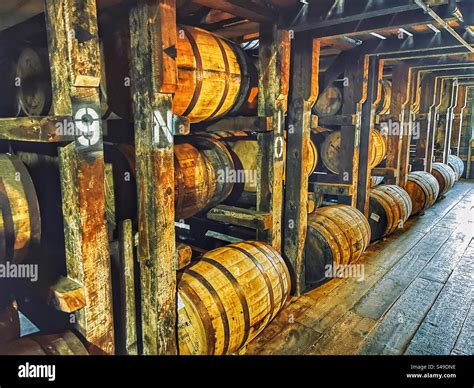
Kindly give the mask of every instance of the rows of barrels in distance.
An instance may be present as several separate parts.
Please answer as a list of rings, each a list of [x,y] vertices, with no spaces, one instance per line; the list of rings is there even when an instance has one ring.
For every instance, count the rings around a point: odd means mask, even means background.
[[[334,127],[320,131],[316,135],[319,139],[318,143],[320,152],[320,158],[325,169],[331,173],[339,174],[339,167],[341,148],[341,132]],[[313,113],[321,117],[333,116],[341,113],[344,100],[344,85],[342,81],[329,86],[322,92],[313,108]],[[371,168],[378,166],[385,159],[387,151],[386,136],[380,131],[375,128],[371,130],[371,142],[372,146],[369,152],[369,164]],[[385,80],[382,83],[382,95],[381,100],[377,109],[377,114],[382,115],[389,113],[391,98],[391,81]]]

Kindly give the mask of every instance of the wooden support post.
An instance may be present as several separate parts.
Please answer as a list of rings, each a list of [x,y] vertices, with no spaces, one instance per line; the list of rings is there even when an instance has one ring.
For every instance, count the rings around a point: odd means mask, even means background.
[[[448,119],[448,109],[450,105],[451,97],[453,90],[453,81],[445,78],[440,78],[441,83],[436,108],[436,114],[434,123],[434,139],[435,143],[434,148],[434,160],[440,162],[444,162],[446,138],[446,131]]]
[[[429,147],[428,145],[430,136],[430,132],[429,120],[431,116],[430,112],[433,106],[435,94],[435,77],[430,74],[426,74],[421,80],[421,88],[419,110],[417,117],[417,121],[419,126],[419,137],[416,142],[416,153],[414,165],[413,164],[414,170],[423,171],[431,171],[431,162],[432,156],[428,154]]]
[[[368,217],[369,213],[369,203],[371,183],[371,168],[370,163],[372,139],[371,138],[371,130],[375,127],[376,113],[377,106],[381,98],[382,82],[384,62],[376,56],[371,56],[369,62],[367,93],[361,111],[360,148],[359,154],[356,202],[357,208]]]
[[[388,124],[387,160],[386,163],[387,168],[393,168],[399,172],[394,178],[387,178],[387,183],[399,185],[403,187],[406,184],[409,166],[410,122],[410,112],[409,96],[411,77],[410,67],[406,64],[400,63],[393,66],[393,80],[397,80],[393,83],[392,88],[390,114],[390,119],[392,122]]]
[[[340,152],[341,158],[339,164],[339,184],[351,184],[353,188],[353,194],[349,200],[345,197],[340,197],[339,202],[349,204],[354,207],[357,207],[357,192],[359,173],[360,141],[361,139],[362,114],[362,106],[367,97],[367,83],[369,71],[369,57],[365,55],[361,55],[355,58],[346,56],[344,84],[344,93],[342,112],[342,116],[352,116],[353,120],[352,125],[341,125],[341,145]]]
[[[290,37],[288,31],[277,30],[276,25],[261,25],[260,38],[259,67],[259,84],[258,113],[260,117],[266,117],[268,133],[258,133],[258,141],[259,147],[257,169],[257,174],[259,181],[257,189],[257,211],[272,214],[272,228],[265,230],[261,229],[257,230],[257,238],[270,244],[277,250],[281,252],[281,228],[283,196],[284,149],[285,145],[283,130],[287,107],[289,67],[290,63]]]
[[[176,61],[172,53],[175,49],[177,36],[175,0],[138,0],[130,14],[132,89],[134,105],[135,139],[137,174],[139,233],[138,258],[141,278],[141,298],[143,349],[144,354],[177,354],[176,331],[176,255],[174,221],[174,140],[172,130],[172,96],[176,89],[177,77]]]
[[[450,149],[452,154],[459,156],[460,145],[461,137],[465,116],[468,110],[467,101],[468,103],[468,88],[463,85],[459,85],[458,96],[456,106],[453,112],[453,121],[451,135],[451,140]]]
[[[66,249],[67,273],[68,277],[85,287],[86,295],[86,307],[76,314],[79,328],[85,337],[91,344],[91,349],[110,354],[114,352],[114,334],[111,289],[110,257],[109,253],[105,214],[104,167],[102,136],[102,124],[100,116],[99,88],[101,72],[100,66],[96,3],[94,0],[65,0],[60,2],[53,0],[46,0],[46,17],[48,32],[48,41],[52,74],[54,110],[55,115],[71,115],[74,123],[75,141],[60,149],[60,162]]]
[[[457,80],[453,80],[452,84],[450,96],[450,103],[446,113],[446,122],[444,138],[443,151],[443,163],[448,164],[448,158],[450,153],[450,149],[452,134],[452,129],[454,121],[454,110],[456,106],[458,99],[459,89],[459,85]]]
[[[293,44],[291,75],[292,89],[287,122],[287,149],[285,195],[285,204],[283,234],[283,249],[284,257],[289,264],[290,269],[294,283],[292,287],[294,292],[298,295],[304,291],[305,287],[304,264],[304,251],[307,227],[308,185],[307,163],[308,145],[310,141],[311,111],[318,95],[318,83],[320,42],[312,39],[309,33],[300,33],[295,36]]]
[[[472,152],[474,140],[473,141],[474,121],[474,88],[469,88],[468,98],[470,102],[470,106],[467,120],[468,122],[466,126],[466,132],[464,135],[465,142],[467,147],[466,156],[467,161],[466,174],[466,179],[471,179]]]
[[[427,148],[426,171],[431,173],[432,165],[434,159],[435,143],[439,108],[442,96],[442,92],[444,85],[444,80],[438,77],[435,78],[434,93],[434,99],[433,103],[430,108],[428,119],[428,130]]]

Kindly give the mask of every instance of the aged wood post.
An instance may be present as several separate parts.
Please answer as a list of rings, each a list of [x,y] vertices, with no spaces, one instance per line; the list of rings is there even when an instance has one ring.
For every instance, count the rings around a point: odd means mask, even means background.
[[[409,163],[410,121],[410,116],[409,112],[410,108],[409,99],[410,83],[411,79],[409,65],[402,63],[394,65],[393,72],[393,78],[390,113],[390,120],[395,122],[390,124],[388,130],[387,153],[386,167],[394,170],[396,176],[385,179],[387,184],[395,184],[403,186],[406,184]]]
[[[281,230],[283,195],[284,149],[285,145],[283,132],[289,85],[290,45],[289,31],[277,30],[276,25],[260,25],[259,80],[258,115],[267,118],[267,131],[258,135],[259,150],[258,154],[257,173],[258,180],[257,191],[257,211],[272,213],[272,227],[266,230],[259,228],[257,232],[257,239],[270,243],[277,250],[281,252]]]
[[[435,144],[437,128],[438,116],[439,107],[442,96],[442,92],[444,85],[444,79],[435,76],[434,94],[434,98],[433,103],[430,108],[428,119],[428,127],[427,154],[426,171],[431,172],[432,164],[434,160],[435,154]]]
[[[360,55],[356,57],[346,57],[345,62],[344,85],[342,115],[352,117],[352,125],[345,125],[341,126],[341,144],[340,153],[341,157],[339,167],[339,182],[342,184],[351,184],[352,188],[352,194],[350,199],[340,197],[340,202],[348,204],[357,208],[357,193],[359,173],[359,164],[362,120],[362,106],[367,97],[367,85],[369,70],[369,56],[365,55]]]
[[[361,116],[360,147],[358,165],[358,172],[356,198],[356,204],[357,208],[368,217],[369,213],[369,202],[371,183],[371,175],[370,156],[372,140],[371,137],[371,130],[375,127],[376,109],[381,97],[382,79],[383,73],[384,61],[375,56],[370,56],[369,63],[367,93],[364,103],[362,105]]]
[[[176,89],[177,75],[175,56],[177,34],[175,0],[138,0],[136,5],[131,9],[130,20],[132,63],[131,67],[136,154],[139,227],[138,257],[141,280],[141,298],[143,353],[148,354],[177,354],[176,328],[176,277],[177,259],[175,254],[174,203],[174,140],[172,130],[172,97]]]
[[[434,101],[435,87],[435,77],[427,72],[421,80],[421,91],[420,96],[419,111],[416,117],[417,122],[419,126],[419,137],[416,142],[416,156],[414,166],[414,170],[423,171],[431,171],[431,156],[427,154],[429,149],[428,145],[430,136],[430,128],[429,124],[430,112]]]
[[[450,148],[453,155],[459,156],[460,143],[463,125],[465,116],[468,110],[468,92],[467,94],[468,88],[464,85],[459,85],[458,96],[456,106],[453,112],[453,121],[451,135],[451,141]]]
[[[114,335],[111,286],[110,260],[105,215],[104,164],[99,94],[99,85],[101,76],[96,4],[95,0],[45,0],[49,50],[52,73],[53,99],[54,115],[70,115],[73,121],[75,141],[60,149],[60,165],[65,235],[67,273],[68,277],[84,286],[86,293],[86,307],[77,313],[77,317],[79,329],[91,344],[91,351],[105,352],[110,354],[114,352]]]
[[[292,90],[289,107],[287,123],[287,143],[286,166],[285,199],[285,208],[283,234],[283,252],[292,273],[293,291],[298,295],[302,293],[305,287],[304,264],[304,251],[307,227],[308,186],[307,149],[310,139],[311,110],[317,98],[318,92],[318,82],[320,42],[312,39],[309,33],[300,33],[295,35],[293,42],[291,74]]]
[[[453,80],[450,96],[450,102],[448,108],[446,112],[446,122],[444,135],[443,154],[443,163],[447,164],[450,151],[450,147],[452,135],[452,129],[454,122],[454,110],[456,106],[458,100],[459,88],[458,80]]]

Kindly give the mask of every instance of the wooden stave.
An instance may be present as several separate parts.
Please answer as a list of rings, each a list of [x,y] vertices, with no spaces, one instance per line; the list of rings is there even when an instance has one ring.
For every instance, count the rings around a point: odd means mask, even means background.
[[[418,214],[432,206],[436,202],[439,192],[439,185],[435,177],[429,173],[422,171],[416,171],[408,174],[408,180],[405,189],[408,193],[412,201],[412,216]]]
[[[407,221],[412,211],[412,205],[411,200],[407,192],[399,186],[391,185],[382,185],[372,190],[370,196],[369,221],[371,229],[371,241],[376,241],[392,233]]]
[[[78,337],[72,331],[68,331],[58,334],[36,334],[32,335],[8,342],[4,344],[0,344],[0,355],[14,356],[26,356],[30,355],[49,356],[63,356],[84,355],[88,355],[89,353]]]
[[[341,110],[343,102],[343,95],[341,89],[336,86],[330,85],[319,97],[313,108],[313,112],[320,117],[324,117],[333,116],[337,114]],[[334,102],[332,104],[328,104],[327,99],[334,99]],[[332,94],[332,96],[329,95]]]
[[[370,225],[364,215],[356,209],[346,205],[335,205],[318,209],[308,216],[308,229],[305,250],[306,281],[310,284],[319,284],[328,279],[324,275],[326,265],[330,265],[334,266],[351,264],[357,261],[370,243],[371,235]],[[338,220],[344,220],[343,224]]]
[[[320,156],[326,168],[331,172],[335,174],[339,174],[339,155],[340,151],[341,135],[341,131],[334,131],[329,134],[322,143]],[[378,131],[374,129],[371,130],[372,144],[369,157],[370,163],[370,168],[374,168],[386,158],[387,146],[385,137]]]
[[[458,156],[454,155],[449,155],[448,160],[448,165],[452,168],[455,173],[456,177],[456,181],[460,180],[464,172],[464,164],[463,162]]]
[[[280,255],[271,247],[263,243],[254,241],[245,241],[226,246],[204,254],[202,258],[180,273],[178,292],[181,303],[178,309],[179,328],[178,333],[180,354],[228,354],[235,353],[262,331],[284,305],[290,290],[290,276],[287,267]],[[227,306],[223,290],[231,291],[228,295],[229,301],[236,307]],[[258,296],[268,302],[258,302],[253,309],[252,300],[258,301]],[[253,293],[247,300],[245,291],[248,287]],[[220,280],[224,282],[219,287],[220,295],[216,290]],[[232,260],[227,259],[229,253],[232,253]],[[241,272],[245,267],[249,270]]]
[[[452,168],[447,165],[443,163],[436,162],[432,164],[432,169],[431,174],[435,177],[438,182],[440,188],[439,197],[440,197],[447,193],[454,185],[456,181],[456,174]]]
[[[188,117],[191,123],[217,119],[229,114],[255,114],[255,108],[258,92],[258,79],[256,67],[241,48],[226,39],[211,32],[195,27],[190,26],[178,25],[178,36],[176,50],[176,59],[178,83],[173,102],[173,114]],[[124,84],[123,80],[130,77],[130,34],[127,28],[115,26],[128,25],[128,20],[117,21],[114,17],[114,22],[104,27],[104,32],[103,36],[109,105],[112,112],[125,119],[133,118],[130,87]],[[206,47],[215,47],[212,57],[201,50]],[[212,63],[214,68],[199,70],[200,64]],[[211,84],[211,77],[205,74],[223,78]],[[206,113],[197,111],[201,107]],[[217,91],[222,94],[216,96]],[[188,94],[191,89],[193,94]]]
[[[0,234],[3,236],[0,239],[0,252],[2,255],[0,258],[0,264],[10,260],[13,263],[19,263],[23,261],[39,246],[41,238],[41,221],[39,204],[35,189],[31,178],[25,166],[17,156],[9,154],[0,154],[0,204],[0,210],[2,214],[0,226]],[[17,205],[12,207],[12,201],[17,199]],[[20,177],[19,181],[14,177],[17,173]]]

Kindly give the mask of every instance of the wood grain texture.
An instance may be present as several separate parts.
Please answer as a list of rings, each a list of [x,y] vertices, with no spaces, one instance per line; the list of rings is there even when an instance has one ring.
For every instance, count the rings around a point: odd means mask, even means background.
[[[149,2],[141,1],[131,10],[130,19],[132,71],[132,87],[135,128],[135,146],[137,169],[137,182],[139,235],[138,254],[141,282],[141,302],[143,349],[144,354],[177,354],[176,331],[176,255],[174,221],[175,217],[174,204],[174,142],[171,132],[172,94],[160,93],[163,84],[159,82],[159,71],[155,65],[164,63],[164,50],[168,47],[162,43],[167,42],[175,28],[175,1],[171,0]]]
[[[441,163],[433,163],[432,166],[431,174],[435,177],[438,182],[440,188],[439,191],[439,197],[445,194],[454,186],[456,179],[456,175],[452,168],[445,164]]]
[[[415,215],[425,210],[433,205],[438,197],[439,191],[439,186],[438,182],[434,176],[427,172],[417,171],[409,174],[405,188],[411,198],[413,207],[411,215]]]
[[[284,305],[290,290],[290,279],[287,267],[280,255],[270,246],[261,242],[248,241],[233,244],[205,253],[197,262],[184,270],[179,280],[178,330],[180,354],[184,355],[229,354],[234,353],[243,347],[257,335],[275,316]]]

